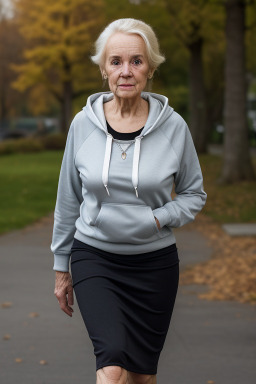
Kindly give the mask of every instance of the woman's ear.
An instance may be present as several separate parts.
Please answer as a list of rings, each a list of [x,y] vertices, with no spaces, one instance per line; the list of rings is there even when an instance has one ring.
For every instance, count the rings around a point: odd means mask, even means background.
[[[101,74],[103,79],[106,80],[108,77],[105,70],[102,68],[100,68]]]
[[[155,71],[155,68],[152,69],[151,68],[148,74],[148,79],[152,79]]]

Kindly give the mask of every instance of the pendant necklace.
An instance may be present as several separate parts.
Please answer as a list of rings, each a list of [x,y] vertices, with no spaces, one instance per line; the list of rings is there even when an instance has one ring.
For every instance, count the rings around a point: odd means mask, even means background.
[[[117,141],[116,143],[119,147],[122,153],[121,156],[122,159],[125,160],[127,156],[126,151],[127,153],[128,148],[135,142],[133,141],[126,147],[125,151]]]

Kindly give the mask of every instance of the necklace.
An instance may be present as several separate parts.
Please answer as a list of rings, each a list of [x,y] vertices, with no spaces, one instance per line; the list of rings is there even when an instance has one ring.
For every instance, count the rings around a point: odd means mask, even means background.
[[[126,147],[125,151],[117,141],[116,143],[120,149],[122,153],[121,156],[122,159],[125,160],[127,156],[126,151],[127,153],[128,148],[135,142],[133,141]]]

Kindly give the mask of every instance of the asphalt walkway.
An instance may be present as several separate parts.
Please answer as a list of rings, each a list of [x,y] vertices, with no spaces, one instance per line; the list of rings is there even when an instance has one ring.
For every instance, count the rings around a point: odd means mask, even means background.
[[[76,303],[74,307],[74,314],[71,319],[59,309],[54,293],[54,276],[52,255],[49,248],[52,230],[52,216],[35,225],[0,236],[0,327],[1,331],[0,352],[0,384],[95,384],[95,359],[91,342],[88,336]],[[213,302],[197,299],[197,293],[207,289],[201,286],[180,286],[173,316],[164,348],[160,357],[158,369],[158,384],[256,384],[256,306],[231,302]],[[211,251],[205,238],[198,232],[184,228],[176,230],[177,242],[182,269],[191,264],[206,260],[210,257]]]

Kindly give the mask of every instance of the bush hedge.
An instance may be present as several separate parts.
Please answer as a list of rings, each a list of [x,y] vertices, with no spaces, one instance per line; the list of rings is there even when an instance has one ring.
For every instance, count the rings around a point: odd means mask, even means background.
[[[61,150],[65,148],[66,139],[66,135],[61,133],[53,133],[55,134],[50,134],[45,136],[40,139],[40,142],[42,142],[44,149],[49,150]]]
[[[66,134],[60,133],[54,133],[44,136],[33,137],[5,140],[0,142],[0,155],[3,155],[17,153],[26,153],[39,152],[45,150],[64,150],[66,141]]]

